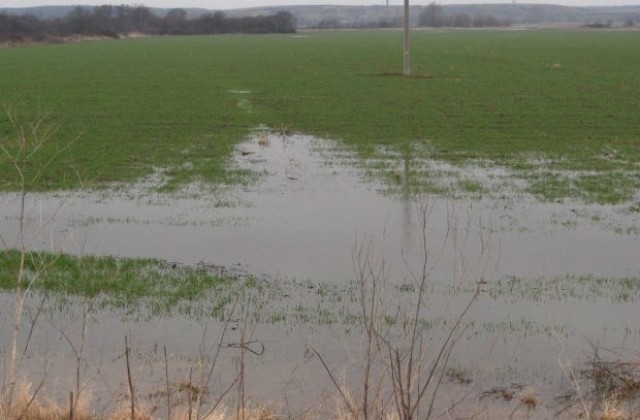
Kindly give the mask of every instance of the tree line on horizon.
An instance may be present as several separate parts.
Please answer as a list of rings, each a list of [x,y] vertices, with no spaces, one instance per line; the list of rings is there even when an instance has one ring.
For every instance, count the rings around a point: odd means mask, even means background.
[[[418,25],[425,27],[445,27],[468,28],[497,27],[507,27],[511,25],[511,22],[507,20],[501,20],[492,15],[486,14],[476,15],[472,15],[461,13],[450,15],[446,14],[441,6],[435,2],[432,2],[424,8],[419,17]]]
[[[463,13],[447,14],[441,5],[435,2],[432,2],[426,6],[422,7],[417,20],[417,27],[423,27],[442,28],[446,27],[455,28],[475,28],[498,27],[508,27],[513,23],[509,20],[501,19],[489,14],[477,14],[473,15]],[[403,17],[382,17],[376,20],[347,22],[342,22],[335,18],[322,19],[318,23],[308,26],[315,29],[332,29],[385,28],[401,28],[403,25]]]
[[[172,9],[164,16],[159,16],[146,6],[110,5],[91,7],[76,6],[62,18],[40,19],[33,15],[11,15],[7,13],[0,13],[0,41],[19,42],[27,40],[45,41],[77,35],[84,36],[100,36],[116,38],[133,33],[156,35],[187,35],[241,33],[257,34],[262,33],[296,33],[296,20],[291,13],[284,11],[271,15],[248,17],[228,17],[222,12],[207,13],[195,18],[188,18],[187,13],[184,9]]]

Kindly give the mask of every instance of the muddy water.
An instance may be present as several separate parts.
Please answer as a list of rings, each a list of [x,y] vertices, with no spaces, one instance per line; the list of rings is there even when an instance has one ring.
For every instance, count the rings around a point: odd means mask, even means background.
[[[383,249],[389,266],[401,270],[405,263],[402,257],[419,258],[421,238],[418,217],[418,205],[425,200],[429,207],[428,244],[434,254],[441,248],[447,228],[455,228],[464,241],[467,258],[477,255],[483,245],[489,246],[493,259],[500,259],[490,273],[496,278],[507,275],[530,278],[571,274],[588,274],[611,277],[637,276],[640,250],[640,235],[619,233],[640,226],[640,214],[619,212],[616,208],[575,204],[541,204],[528,197],[471,199],[416,198],[382,195],[383,186],[364,180],[360,172],[351,165],[347,152],[336,152],[337,146],[331,142],[300,136],[283,139],[274,135],[267,146],[260,146],[257,138],[239,147],[234,165],[267,174],[257,184],[212,194],[184,192],[177,198],[151,192],[157,181],[128,188],[126,192],[104,194],[78,193],[29,196],[28,205],[32,219],[30,225],[40,228],[29,246],[44,249],[53,248],[76,254],[100,254],[156,257],[189,263],[208,262],[225,265],[243,264],[250,272],[317,280],[341,281],[352,277],[351,259],[353,246],[360,239],[373,236]],[[18,197],[3,193],[0,231],[10,246],[16,234]]]
[[[107,193],[63,193],[28,196],[30,248],[53,249],[81,255],[98,254],[161,258],[188,264],[206,263],[231,266],[272,279],[333,285],[341,291],[354,277],[354,247],[372,243],[371,262],[384,261],[391,283],[404,288],[411,284],[411,273],[417,273],[426,254],[435,296],[427,314],[457,314],[468,294],[448,295],[446,291],[456,286],[472,288],[479,279],[487,280],[486,290],[470,313],[468,326],[455,353],[455,364],[473,375],[485,375],[485,385],[516,381],[559,389],[564,380],[556,365],[559,355],[568,354],[577,359],[589,352],[589,341],[599,341],[613,347],[639,347],[640,328],[637,315],[640,301],[640,215],[618,207],[591,206],[577,203],[542,204],[523,194],[449,198],[384,195],[385,186],[365,177],[356,157],[332,142],[303,136],[285,137],[260,133],[237,148],[232,165],[263,174],[255,184],[209,192],[194,185],[172,196],[152,192],[163,179],[162,171],[136,186]],[[331,387],[318,363],[309,362],[307,345],[315,345],[339,368],[357,361],[358,334],[345,334],[345,326],[296,325],[260,324],[254,334],[268,350],[253,363],[251,392],[260,398],[280,401],[284,392],[292,396],[315,395]],[[94,316],[87,340],[93,362],[87,371],[99,372],[104,387],[115,388],[124,380],[122,366],[110,362],[120,355],[126,330],[135,338],[137,362],[153,388],[164,379],[162,347],[166,345],[175,369],[185,371],[198,353],[206,330],[204,321],[182,317],[136,321],[107,311]],[[54,355],[73,365],[69,343],[60,337],[60,331],[80,331],[81,305],[72,305],[68,312],[53,315],[35,334],[29,366],[37,375]],[[15,243],[19,199],[14,194],[1,195],[0,233],[9,247]],[[11,295],[3,295],[1,338],[6,351],[10,329],[7,317]],[[228,352],[222,382],[234,371],[233,352]],[[221,326],[212,320],[208,340],[218,335]],[[622,278],[630,278],[632,286],[617,290]],[[421,227],[421,214],[428,214],[424,236]],[[597,277],[609,279],[609,283],[596,282]],[[587,283],[571,280],[584,277]],[[505,183],[512,175],[504,172]]]

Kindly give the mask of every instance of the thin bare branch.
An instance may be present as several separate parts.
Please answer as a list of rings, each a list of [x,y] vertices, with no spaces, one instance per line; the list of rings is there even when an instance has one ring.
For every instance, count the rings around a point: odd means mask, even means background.
[[[134,387],[130,364],[130,349],[128,339],[128,334],[125,334],[125,356],[126,370],[128,382],[130,397],[130,406],[131,420],[135,420],[135,389]]]
[[[346,395],[342,388],[338,383],[338,382],[330,369],[321,354],[313,347],[309,348],[313,354],[318,358],[322,364],[329,377],[333,383],[336,389],[342,397],[343,402],[346,406],[351,414],[353,419],[357,419],[357,411],[352,405],[349,399]]]

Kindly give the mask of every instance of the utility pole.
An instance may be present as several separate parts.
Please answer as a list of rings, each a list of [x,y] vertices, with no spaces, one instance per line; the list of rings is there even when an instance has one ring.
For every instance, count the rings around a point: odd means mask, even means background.
[[[405,77],[411,75],[410,54],[409,29],[410,25],[409,6],[409,0],[404,0],[404,39],[403,58],[404,56],[403,65],[403,74]]]

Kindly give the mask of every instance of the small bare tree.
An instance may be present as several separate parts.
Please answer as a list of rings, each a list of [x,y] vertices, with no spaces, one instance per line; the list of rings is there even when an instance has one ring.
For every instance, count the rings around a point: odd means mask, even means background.
[[[340,384],[322,356],[315,348],[311,350],[321,362],[338,391],[347,418],[354,420],[396,418],[404,420],[433,417],[439,392],[455,344],[461,334],[463,321],[480,294],[483,274],[489,260],[489,247],[481,237],[481,250],[477,260],[479,272],[474,291],[465,306],[458,311],[450,325],[439,336],[429,336],[424,319],[424,312],[427,306],[427,295],[432,285],[432,274],[435,267],[440,263],[445,252],[449,250],[455,254],[451,275],[457,286],[467,279],[471,271],[467,259],[460,254],[470,226],[458,228],[453,208],[449,208],[443,242],[434,248],[427,239],[428,221],[432,208],[423,200],[417,208],[419,227],[421,233],[420,264],[416,271],[405,261],[410,272],[414,293],[390,312],[388,277],[384,256],[378,259],[374,255],[372,241],[359,242],[353,251],[353,265],[355,269],[358,300],[363,331],[363,347],[361,388],[354,399],[349,390]],[[451,310],[447,305],[443,311]]]
[[[30,333],[21,348],[20,336],[25,302],[29,291],[37,280],[40,272],[52,261],[39,260],[29,253],[29,242],[32,237],[37,236],[45,225],[41,224],[34,229],[30,229],[28,222],[30,216],[27,200],[28,196],[41,177],[44,171],[61,150],[48,159],[41,158],[44,147],[54,134],[55,128],[49,121],[48,112],[38,112],[34,118],[27,122],[22,120],[15,109],[4,106],[4,111],[12,129],[11,134],[0,138],[0,161],[13,169],[16,177],[19,203],[18,210],[18,229],[15,245],[11,245],[7,239],[0,236],[0,243],[5,248],[17,248],[18,256],[17,268],[14,274],[14,296],[11,348],[8,363],[7,386],[3,388],[3,410],[6,415],[11,416],[14,410],[12,406],[18,383],[18,376],[22,359],[29,345]],[[43,383],[41,382],[32,396],[32,402]]]

